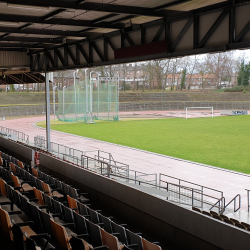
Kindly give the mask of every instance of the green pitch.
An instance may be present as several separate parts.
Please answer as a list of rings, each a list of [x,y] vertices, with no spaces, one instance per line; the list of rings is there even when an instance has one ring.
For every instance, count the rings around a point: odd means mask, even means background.
[[[55,130],[114,143],[145,150],[171,156],[220,167],[246,173],[250,173],[250,116],[232,116],[230,117],[200,118],[186,120],[177,118],[173,119],[134,120],[130,120],[117,122],[99,122],[95,124],[72,123],[52,122],[51,128]],[[39,125],[45,127],[43,122]]]

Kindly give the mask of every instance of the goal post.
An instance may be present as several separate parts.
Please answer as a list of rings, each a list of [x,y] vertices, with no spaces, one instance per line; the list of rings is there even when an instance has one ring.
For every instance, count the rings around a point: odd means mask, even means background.
[[[188,115],[188,110],[203,110],[204,109],[211,110],[212,115],[212,119],[214,115],[213,112],[213,107],[186,107],[185,109],[186,113],[185,111],[186,116],[186,120]]]

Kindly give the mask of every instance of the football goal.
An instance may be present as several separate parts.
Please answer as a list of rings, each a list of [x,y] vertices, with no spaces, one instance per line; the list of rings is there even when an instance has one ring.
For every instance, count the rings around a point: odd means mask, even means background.
[[[189,114],[193,116],[191,117],[200,117],[201,115],[201,113],[203,113],[202,116],[204,116],[204,114],[206,111],[210,113],[208,114],[211,114],[212,119],[214,115],[213,111],[213,107],[186,107],[185,109],[186,113],[185,111],[186,119],[187,119]],[[203,110],[205,111],[202,111]]]

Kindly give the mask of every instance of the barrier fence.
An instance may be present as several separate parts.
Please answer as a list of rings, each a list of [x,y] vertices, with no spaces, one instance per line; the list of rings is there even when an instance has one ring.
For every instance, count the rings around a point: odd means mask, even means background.
[[[0,135],[4,137],[6,137],[13,140],[21,141],[21,142],[29,144],[29,136],[22,132],[15,130],[11,129],[1,126],[0,127]]]
[[[250,102],[199,102],[173,101],[158,102],[138,103],[119,103],[119,111],[144,111],[151,110],[149,111],[156,110],[184,110],[188,107],[213,107],[214,110],[250,110]],[[7,117],[12,117],[36,115],[44,115],[46,112],[46,105],[21,105],[19,106],[10,106],[0,107],[0,119],[3,119]],[[53,104],[50,107],[50,114],[54,114],[53,108]],[[56,104],[55,107],[56,111],[58,108],[58,104]]]
[[[168,192],[167,198],[168,200],[185,206],[198,207],[207,210],[218,209],[218,213],[223,213],[231,203],[234,205],[234,210],[237,211],[240,207],[241,202],[240,195],[235,196],[226,206],[225,204],[225,199],[222,191],[214,189],[194,183],[170,176],[160,173],[158,180],[158,175],[154,173],[150,174],[137,171],[130,169],[128,165],[114,160],[112,154],[101,150],[87,151],[83,151],[65,146],[57,143],[51,142],[51,150],[46,150],[46,141],[44,137],[40,136],[34,137],[34,144],[31,143],[28,136],[21,132],[10,129],[0,126],[0,131],[3,132],[15,134],[20,141],[33,147],[37,151],[42,150],[53,154],[61,159],[98,173],[109,178],[115,179],[124,183],[129,183],[152,188],[163,190]],[[237,202],[240,204],[236,207]]]

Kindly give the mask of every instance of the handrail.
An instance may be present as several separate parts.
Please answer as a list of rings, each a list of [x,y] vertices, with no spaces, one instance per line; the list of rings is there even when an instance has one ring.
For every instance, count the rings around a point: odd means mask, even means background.
[[[249,210],[250,207],[249,203],[250,199],[249,198],[249,194],[250,190],[249,189],[245,189],[247,192],[247,199],[248,209],[248,213],[250,209]]]
[[[219,203],[218,210],[220,215],[221,212],[223,208],[223,204],[225,204],[225,198],[223,197],[221,198],[209,209],[211,211],[215,206],[216,208],[217,203]],[[221,201],[222,203],[222,209],[221,208]]]
[[[179,178],[174,177],[164,174],[160,173],[159,176],[159,183],[162,182],[167,182],[163,180],[162,180],[161,176],[165,176],[179,181],[179,185],[181,181],[182,182],[183,182],[198,186],[202,189],[200,190],[203,190],[205,188],[209,190],[210,190],[220,193],[221,197],[223,197],[223,192],[219,190],[214,189],[209,187],[203,186],[196,183],[191,182],[184,180],[183,180]]]
[[[238,194],[225,206],[224,207],[221,212],[221,214],[223,214],[226,208],[233,202],[234,202],[234,212],[238,211],[241,207],[241,196],[242,195]],[[239,205],[237,209],[236,208],[236,201],[238,196],[239,198]]]

